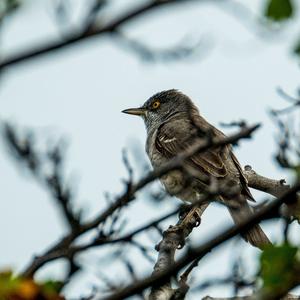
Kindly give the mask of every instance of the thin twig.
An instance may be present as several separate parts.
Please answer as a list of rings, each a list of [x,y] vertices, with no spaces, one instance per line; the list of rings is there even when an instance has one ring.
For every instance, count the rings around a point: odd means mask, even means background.
[[[296,194],[300,188],[300,183],[297,183],[286,193],[281,197],[273,201],[244,220],[240,225],[232,227],[222,232],[204,244],[191,250],[166,270],[160,273],[143,279],[134,283],[104,299],[106,300],[118,300],[125,299],[140,292],[149,287],[157,285],[161,285],[168,281],[171,276],[175,276],[181,269],[193,261],[205,255],[215,248],[238,234],[246,231],[250,227],[267,218],[278,215],[278,210],[283,203],[287,203],[294,200]],[[97,297],[94,299],[103,299]]]
[[[58,41],[56,40],[44,43],[34,48],[23,50],[17,54],[13,54],[4,59],[0,65],[0,70],[7,67],[35,58],[48,53],[53,53],[61,49],[75,44],[86,40],[90,38],[114,32],[118,28],[131,20],[135,19],[142,15],[162,6],[182,2],[181,0],[153,0],[131,10],[116,18],[108,24],[102,25],[100,27],[90,26],[90,25],[82,31],[76,32],[71,32],[67,38],[63,41]]]
[[[32,277],[37,270],[45,264],[53,260],[63,257],[68,257],[73,254],[69,250],[72,243],[77,237],[90,230],[96,228],[103,223],[117,210],[121,207],[123,207],[133,201],[135,193],[156,179],[159,178],[170,171],[180,168],[184,160],[198,152],[202,152],[208,149],[218,147],[237,142],[239,140],[245,138],[250,138],[253,132],[259,128],[259,124],[252,126],[243,128],[237,133],[221,139],[211,139],[195,144],[159,168],[150,172],[135,184],[127,185],[126,191],[119,197],[106,209],[91,221],[84,223],[74,232],[69,233],[61,240],[53,246],[44,254],[35,258],[25,269],[22,274],[24,276]]]

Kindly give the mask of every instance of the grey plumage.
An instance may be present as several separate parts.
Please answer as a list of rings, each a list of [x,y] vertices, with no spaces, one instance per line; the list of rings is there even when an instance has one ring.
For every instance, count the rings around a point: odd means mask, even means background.
[[[137,109],[131,109],[123,111],[130,114],[141,115],[145,122],[147,133],[146,151],[154,168],[158,167],[188,148],[195,143],[207,138],[208,135],[219,138],[224,137],[224,134],[205,120],[200,114],[198,110],[189,97],[176,90],[168,90],[156,94],[146,101],[143,106]],[[239,190],[238,196],[233,199],[229,199],[227,195],[220,195],[220,200],[224,201],[225,204],[233,201],[235,206],[227,206],[235,223],[238,224],[246,217],[253,212],[247,201],[247,200],[254,201],[239,163],[232,151],[232,147],[228,145],[226,146],[212,149],[193,155],[184,162],[186,169],[190,171],[191,176],[187,179],[185,173],[179,170],[172,171],[162,177],[161,181],[169,193],[185,201],[192,203],[199,200],[207,186],[207,179],[212,178],[220,183],[226,181]],[[262,230],[259,225],[255,225],[243,235],[246,241],[257,247],[261,247],[266,244],[270,243],[267,237]]]

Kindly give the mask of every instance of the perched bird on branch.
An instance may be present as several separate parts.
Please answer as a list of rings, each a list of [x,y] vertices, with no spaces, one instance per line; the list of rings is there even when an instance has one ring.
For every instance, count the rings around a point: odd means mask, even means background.
[[[172,89],[158,93],[151,97],[140,108],[132,108],[124,110],[124,113],[141,116],[145,122],[147,133],[146,151],[154,168],[158,168],[196,143],[202,142],[210,138],[216,138],[223,139],[225,135],[205,120],[199,113],[197,108],[189,97],[176,90]],[[190,203],[195,203],[200,201],[202,196],[207,192],[209,185],[213,182],[223,186],[226,182],[226,186],[231,187],[235,192],[221,193],[216,197],[227,206],[232,217],[235,223],[238,224],[253,212],[247,201],[255,201],[248,187],[247,182],[240,165],[237,159],[233,153],[231,145],[227,145],[220,147],[213,147],[203,152],[196,153],[185,160],[182,165],[181,169],[171,171],[160,178],[160,179],[168,193]],[[244,239],[254,246],[261,248],[270,242],[258,223],[243,234]],[[200,204],[200,211],[203,212],[208,205],[208,202]]]

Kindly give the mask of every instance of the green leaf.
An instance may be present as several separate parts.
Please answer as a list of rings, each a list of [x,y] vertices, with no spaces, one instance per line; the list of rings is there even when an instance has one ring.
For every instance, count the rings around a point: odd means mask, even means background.
[[[294,168],[294,170],[299,181],[300,177],[300,165],[296,165]],[[299,50],[300,52],[300,49]]]
[[[5,271],[0,271],[0,298],[1,300],[1,295],[10,290],[14,289],[18,286],[19,282],[19,281],[17,278],[13,277],[13,273],[9,270]]]
[[[300,40],[299,40],[294,49],[294,53],[299,56],[300,56]]]
[[[35,300],[43,299],[46,300],[65,300],[65,297],[58,295],[63,286],[63,283],[58,281],[50,280],[40,283],[35,282],[33,279],[27,278],[18,277],[13,275],[12,271],[9,270],[5,271],[0,271],[0,300],[6,299],[30,300],[28,299]]]
[[[60,292],[63,286],[63,282],[50,280],[41,284],[42,289],[45,294],[50,295],[56,294]]]
[[[293,279],[294,270],[293,266],[297,265],[297,261],[296,254],[298,249],[288,244],[284,244],[279,246],[270,246],[266,247],[261,255],[261,275],[264,284],[264,288],[272,290],[278,290],[284,287],[288,286]]]
[[[269,0],[266,7],[265,14],[266,17],[274,21],[283,21],[292,17],[294,11],[293,6],[291,0]]]

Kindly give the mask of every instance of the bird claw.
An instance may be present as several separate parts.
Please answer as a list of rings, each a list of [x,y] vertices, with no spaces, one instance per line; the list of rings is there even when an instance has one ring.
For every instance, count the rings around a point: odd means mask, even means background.
[[[178,244],[176,248],[179,250],[183,248],[185,245],[185,241],[183,233],[186,231],[184,230],[192,231],[193,228],[198,227],[201,223],[201,211],[198,207],[194,207],[190,209],[190,207],[186,206],[184,206],[182,211],[181,211],[179,216],[180,220],[179,224],[178,224],[174,226],[170,225],[166,233],[175,233],[178,237]]]
[[[195,226],[195,227],[199,227],[201,223],[201,219],[197,220],[196,219]]]
[[[185,241],[184,240],[178,244],[177,249],[177,250],[181,250],[185,245]]]
[[[190,211],[191,210],[190,205],[184,204],[180,207],[179,216],[179,220],[184,220],[186,216],[187,216]]]
[[[194,213],[193,216],[195,218],[195,222],[194,226],[197,227],[199,227],[201,223],[201,217],[199,212],[197,208],[196,208],[194,212],[192,213]]]
[[[192,227],[198,227],[201,223],[201,213],[198,207],[194,207],[188,212],[183,220],[182,219],[181,225],[190,225]]]

